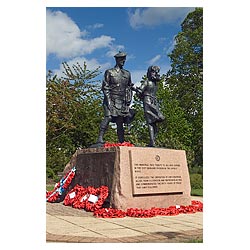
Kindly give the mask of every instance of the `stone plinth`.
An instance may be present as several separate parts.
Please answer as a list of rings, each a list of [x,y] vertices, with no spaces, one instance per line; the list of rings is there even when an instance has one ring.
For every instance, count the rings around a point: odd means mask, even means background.
[[[128,208],[140,208],[147,209],[153,207],[168,207],[172,205],[191,205],[191,200],[190,193],[191,189],[185,151],[160,148],[138,147],[115,147],[113,148],[94,148],[78,150],[72,159],[68,167],[76,166],[76,175],[71,185],[73,187],[77,184],[84,186],[90,186],[99,187],[105,184],[109,189],[109,195],[106,206],[125,210]]]

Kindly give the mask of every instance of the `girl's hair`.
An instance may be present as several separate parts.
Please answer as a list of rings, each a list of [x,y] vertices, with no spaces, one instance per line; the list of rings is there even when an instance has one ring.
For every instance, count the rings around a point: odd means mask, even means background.
[[[160,71],[160,67],[158,66],[149,66],[148,69],[147,73],[147,77],[149,80],[151,71],[156,71],[157,69],[158,73]]]

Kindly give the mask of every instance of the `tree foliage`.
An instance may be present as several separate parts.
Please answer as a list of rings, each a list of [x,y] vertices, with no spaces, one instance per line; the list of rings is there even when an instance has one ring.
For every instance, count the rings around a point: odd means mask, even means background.
[[[65,166],[76,149],[80,147],[82,148],[87,147],[94,142],[97,138],[100,123],[103,114],[101,102],[102,98],[100,88],[100,82],[94,79],[100,74],[99,68],[92,71],[88,70],[86,64],[84,63],[83,67],[78,63],[70,67],[67,63],[63,62],[64,72],[64,77],[53,76],[51,72],[48,73],[46,81],[46,135],[47,173],[48,177],[54,177],[58,171],[62,171]],[[108,135],[112,137],[113,133],[112,128]]]
[[[194,153],[194,160],[192,164],[195,165],[202,166],[203,156],[202,158],[203,132],[203,12],[202,8],[196,8],[194,12],[189,13],[181,25],[182,31],[178,33],[175,39],[176,44],[171,54],[169,55],[171,60],[171,69],[167,72],[168,84],[172,98],[178,101],[179,105],[184,110],[185,117],[192,128],[192,146]]]

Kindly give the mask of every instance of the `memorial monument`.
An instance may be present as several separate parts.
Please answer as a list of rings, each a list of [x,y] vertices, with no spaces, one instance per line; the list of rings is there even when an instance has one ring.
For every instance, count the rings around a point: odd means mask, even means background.
[[[120,52],[115,55],[116,63],[115,67],[106,71],[104,77],[102,88],[104,95],[103,105],[104,109],[104,118],[100,125],[100,129],[97,142],[89,148],[77,150],[70,162],[65,168],[65,172],[74,166],[76,167],[76,174],[74,179],[71,184],[71,189],[77,184],[85,187],[90,186],[99,187],[103,185],[108,186],[109,190],[109,194],[105,206],[124,210],[128,208],[138,208],[147,209],[153,207],[160,207],[164,208],[175,205],[191,205],[191,198],[190,194],[191,190],[185,150],[177,150],[155,147],[155,143],[157,131],[157,123],[165,119],[163,115],[160,111],[156,96],[157,90],[157,84],[160,79],[159,66],[149,66],[147,73],[147,78],[139,87],[135,88],[132,83],[129,71],[122,69],[126,59],[126,53]],[[123,123],[130,123],[133,119],[135,114],[130,107],[132,99],[132,91],[136,92],[143,102],[145,118],[148,126],[150,141],[148,147],[137,147],[119,146],[107,148],[103,147],[104,143],[103,137],[110,121],[117,123],[117,136],[120,143],[124,142],[124,134]]]

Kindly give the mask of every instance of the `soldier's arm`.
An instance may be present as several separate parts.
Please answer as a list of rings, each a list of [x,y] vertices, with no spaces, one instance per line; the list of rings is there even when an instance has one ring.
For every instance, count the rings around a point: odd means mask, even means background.
[[[143,81],[140,86],[135,88],[136,93],[136,97],[137,96],[141,99],[143,99],[144,95],[144,91],[146,90],[147,86],[147,81]]]
[[[102,90],[104,94],[104,96],[107,101],[108,107],[109,107],[111,103],[110,94],[110,74],[109,70],[106,70],[104,76],[104,78],[102,84]]]
[[[146,89],[147,85],[147,81],[143,81],[139,87],[137,87],[138,92],[143,93]]]
[[[134,85],[131,80],[131,75],[129,71],[128,73],[128,84],[129,86],[133,86]]]
[[[129,74],[128,80],[129,78],[128,83],[129,88],[133,91],[137,91],[137,89],[134,85],[134,83],[132,83],[131,76],[130,72],[128,72]]]

